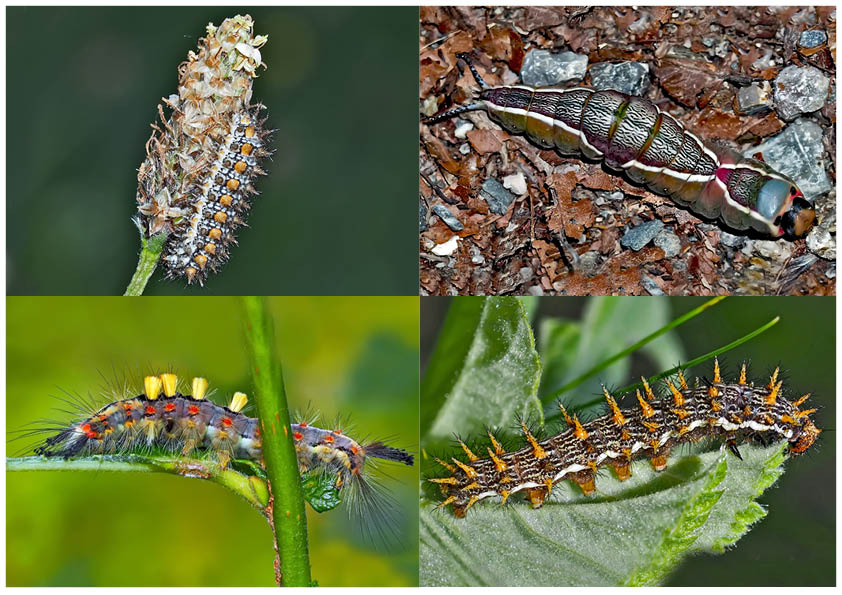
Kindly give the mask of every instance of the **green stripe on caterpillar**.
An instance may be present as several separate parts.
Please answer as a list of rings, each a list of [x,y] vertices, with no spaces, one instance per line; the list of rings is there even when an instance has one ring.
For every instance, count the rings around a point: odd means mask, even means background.
[[[679,371],[677,386],[667,380],[668,395],[659,400],[643,378],[644,393],[636,392],[639,409],[621,410],[615,398],[603,389],[610,411],[606,414],[584,424],[561,408],[568,428],[559,434],[539,441],[523,423],[522,428],[527,444],[514,452],[505,452],[499,441],[489,432],[491,446],[487,448],[488,458],[481,458],[462,442],[460,444],[468,460],[439,461],[451,474],[447,477],[427,479],[439,485],[444,497],[438,508],[450,505],[456,517],[464,517],[468,509],[484,498],[499,497],[504,504],[515,493],[524,492],[533,508],[539,508],[549,496],[555,483],[570,479],[587,495],[595,493],[595,474],[600,467],[611,466],[620,482],[630,478],[632,461],[645,456],[656,471],[665,470],[670,450],[680,444],[712,437],[723,438],[733,454],[740,458],[738,443],[747,440],[766,442],[786,440],[792,455],[804,453],[813,445],[821,431],[809,417],[816,409],[799,410],[809,395],[792,402],[783,396],[778,369],[762,387],[747,382],[746,365],[742,366],[739,378],[733,383],[723,382],[718,365],[715,361],[713,379],[690,387]]]
[[[144,377],[144,391],[136,396],[113,401],[88,413],[69,425],[52,424],[25,431],[22,437],[37,436],[47,432],[53,434],[33,449],[36,455],[69,458],[91,455],[126,454],[146,450],[158,450],[182,456],[212,456],[225,466],[233,459],[247,459],[262,465],[262,443],[259,419],[245,415],[243,410],[248,400],[244,393],[236,391],[227,407],[207,399],[209,383],[205,378],[193,378],[188,392],[186,387],[180,391],[178,377],[171,373]],[[295,447],[300,473],[319,471],[336,476],[335,487],[347,497],[349,510],[372,535],[376,532],[387,540],[394,536],[396,520],[396,504],[377,479],[376,459],[413,466],[415,457],[405,450],[389,446],[378,440],[363,443],[355,440],[338,427],[327,429],[313,425],[315,420],[292,423],[289,431]],[[78,411],[87,407],[86,403],[71,403]]]
[[[478,102],[457,107],[425,119],[425,124],[433,124],[469,111],[484,110],[492,120],[511,132],[524,135],[540,148],[555,150],[563,155],[580,155],[588,159],[602,160],[607,168],[623,172],[634,182],[646,186],[654,192],[670,196],[674,201],[708,219],[719,219],[735,230],[753,229],[773,238],[805,236],[815,221],[816,212],[792,180],[757,159],[744,157],[732,149],[706,144],[647,99],[609,90],[538,88],[517,85],[493,87],[488,86],[471,63],[468,54],[458,54],[466,62],[481,89]]]

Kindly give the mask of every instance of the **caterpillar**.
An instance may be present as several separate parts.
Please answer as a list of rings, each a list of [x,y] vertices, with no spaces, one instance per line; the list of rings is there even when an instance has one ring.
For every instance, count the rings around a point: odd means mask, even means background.
[[[772,441],[787,440],[790,454],[797,455],[807,452],[821,432],[809,417],[816,409],[799,410],[810,394],[791,402],[783,396],[777,367],[766,385],[758,386],[747,382],[746,363],[742,365],[738,380],[730,383],[722,380],[718,361],[714,361],[713,380],[688,386],[681,370],[675,384],[666,379],[669,395],[658,399],[646,379],[642,379],[645,396],[637,389],[638,410],[621,410],[614,396],[602,388],[610,412],[586,423],[571,415],[559,404],[567,426],[565,431],[543,440],[537,440],[524,422],[520,425],[528,444],[513,452],[506,452],[491,432],[487,458],[479,458],[463,441],[459,443],[469,461],[465,462],[453,457],[451,462],[435,459],[452,474],[448,477],[427,479],[439,486],[444,497],[438,508],[450,505],[456,517],[465,517],[467,511],[478,502],[489,497],[499,497],[504,505],[512,495],[524,491],[533,508],[541,507],[557,483],[569,479],[579,486],[586,496],[596,492],[595,477],[599,467],[611,466],[620,482],[631,477],[631,462],[641,457],[647,457],[655,471],[664,471],[671,450],[680,444],[698,441],[706,437],[721,437],[735,456],[740,457],[738,445],[742,440]]]
[[[490,87],[482,78],[466,53],[457,56],[466,63],[481,89],[478,102],[459,106],[423,120],[430,125],[469,111],[485,110],[493,121],[512,133],[522,134],[542,149],[554,149],[562,155],[580,155],[587,159],[602,160],[608,169],[625,173],[630,180],[670,199],[707,219],[718,219],[735,230],[752,229],[767,236],[795,238],[804,236],[812,227],[817,213],[793,180],[777,172],[760,160],[743,156],[728,148],[706,144],[674,118],[643,97],[631,96],[612,90],[536,88],[521,85]]]
[[[224,467],[233,459],[247,459],[262,465],[263,455],[259,420],[241,413],[249,400],[244,392],[235,392],[227,406],[207,400],[209,383],[204,377],[193,378],[190,384],[192,391],[187,395],[179,389],[179,377],[171,372],[143,378],[144,391],[139,395],[110,402],[67,426],[43,427],[28,432],[26,436],[49,432],[53,434],[33,449],[38,456],[70,458],[89,455],[128,453],[139,449],[158,450],[183,456],[199,453],[215,456]],[[393,503],[372,477],[373,458],[413,466],[415,457],[405,450],[389,446],[378,440],[362,444],[344,433],[340,428],[324,429],[304,420],[291,424],[290,429],[301,473],[317,470],[336,475],[336,489],[346,490],[350,501],[349,511],[376,523],[391,523]],[[389,527],[375,527],[382,534]]]
[[[199,39],[199,53],[189,52],[187,60],[180,65],[178,93],[163,101],[173,110],[168,120],[159,106],[162,127],[154,126],[154,131],[146,146],[147,156],[138,171],[137,214],[135,221],[145,238],[168,232],[160,257],[168,279],[185,277],[188,284],[203,284],[209,273],[217,271],[229,258],[231,245],[236,244],[235,230],[244,224],[252,196],[258,194],[254,187],[255,178],[265,174],[260,161],[273,153],[268,147],[271,134],[257,114],[266,106],[251,103],[253,81],[257,67],[262,65],[260,50],[268,37],[253,35],[254,23],[249,14],[224,20],[218,28],[209,23],[206,38]]]

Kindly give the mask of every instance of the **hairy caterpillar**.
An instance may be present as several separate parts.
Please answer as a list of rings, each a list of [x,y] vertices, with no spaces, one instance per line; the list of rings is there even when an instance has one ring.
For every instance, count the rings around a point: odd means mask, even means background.
[[[465,443],[459,442],[468,459],[467,464],[453,457],[452,462],[437,461],[451,473],[450,477],[428,479],[439,486],[444,496],[439,508],[451,505],[456,517],[464,517],[469,508],[484,498],[499,496],[504,504],[514,494],[524,491],[533,508],[539,508],[550,494],[554,484],[569,479],[578,485],[586,496],[595,492],[595,474],[600,467],[611,466],[620,482],[629,479],[631,461],[646,456],[656,471],[665,470],[670,450],[680,444],[712,437],[723,437],[731,452],[739,457],[738,442],[750,439],[761,441],[787,440],[792,455],[801,454],[810,448],[821,432],[808,417],[816,409],[798,410],[809,394],[791,402],[782,395],[777,368],[766,385],[758,386],[747,382],[745,363],[741,369],[739,379],[734,383],[723,382],[717,360],[712,380],[690,387],[679,371],[678,385],[665,381],[670,394],[658,400],[645,378],[643,382],[645,396],[636,391],[639,409],[622,411],[613,396],[603,389],[610,413],[583,424],[560,407],[569,429],[547,439],[537,440],[524,423],[521,425],[528,444],[515,452],[505,452],[497,439],[489,432],[488,458],[479,458]]]
[[[192,378],[190,395],[180,391],[178,377],[171,373],[144,377],[144,393],[111,402],[67,426],[43,427],[27,432],[26,436],[49,432],[54,433],[33,450],[38,456],[67,458],[96,454],[119,454],[144,449],[156,449],[185,456],[201,452],[209,453],[225,465],[232,459],[243,458],[262,464],[262,444],[259,420],[241,413],[247,402],[247,396],[240,392],[234,394],[228,406],[219,405],[207,399],[209,383],[205,378]],[[316,470],[335,475],[337,488],[349,496],[350,511],[359,516],[361,521],[375,523],[375,529],[385,536],[393,519],[393,502],[373,477],[373,459],[392,461],[412,466],[415,458],[407,451],[389,446],[380,441],[360,443],[336,428],[324,429],[314,426],[311,420],[294,423],[290,428],[301,473]]]
[[[816,217],[815,210],[793,181],[757,159],[744,157],[733,150],[704,143],[671,116],[646,99],[608,90],[601,91],[585,88],[560,89],[519,86],[489,87],[471,63],[467,54],[458,54],[466,62],[481,89],[478,102],[457,107],[425,119],[424,123],[433,124],[468,111],[485,110],[491,119],[510,132],[526,135],[529,140],[544,149],[554,149],[562,155],[581,155],[588,159],[602,159],[607,168],[624,172],[634,182],[646,186],[653,192],[667,195],[679,204],[709,219],[720,219],[733,229],[752,229],[774,238],[803,236],[811,229]]]

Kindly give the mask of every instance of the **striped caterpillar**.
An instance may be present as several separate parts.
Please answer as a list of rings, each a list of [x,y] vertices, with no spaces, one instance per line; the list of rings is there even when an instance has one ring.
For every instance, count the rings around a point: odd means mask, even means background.
[[[602,160],[607,168],[625,173],[630,180],[660,194],[667,195],[677,203],[708,219],[719,219],[735,230],[753,229],[772,238],[804,236],[814,224],[816,212],[793,181],[757,159],[745,157],[730,149],[706,144],[647,99],[608,90],[598,91],[582,87],[568,89],[509,86],[490,87],[481,77],[465,53],[457,56],[467,63],[481,89],[478,102],[457,107],[425,119],[424,123],[433,124],[469,111],[485,110],[491,119],[512,133],[523,134],[538,147],[555,150],[562,155],[581,155],[588,159]]]
[[[642,378],[645,396],[636,391],[639,409],[621,410],[613,396],[603,389],[610,413],[583,424],[560,405],[568,429],[545,440],[537,440],[524,423],[520,424],[528,444],[515,452],[505,452],[497,439],[489,432],[488,458],[481,458],[460,440],[468,463],[452,458],[452,463],[436,460],[452,474],[448,477],[428,479],[440,487],[445,499],[437,507],[452,505],[455,516],[464,517],[469,508],[484,498],[500,496],[503,504],[514,494],[524,491],[533,508],[541,507],[556,483],[568,479],[577,484],[586,496],[595,493],[595,474],[600,467],[611,466],[621,482],[631,477],[631,461],[646,456],[656,472],[666,469],[670,450],[683,443],[694,442],[706,437],[722,437],[734,455],[740,458],[738,443],[747,439],[764,442],[787,440],[790,454],[797,455],[808,450],[821,432],[808,417],[816,409],[798,410],[809,395],[792,402],[783,397],[777,368],[766,385],[756,386],[746,381],[746,364],[742,365],[739,378],[735,383],[723,382],[717,360],[712,381],[690,387],[679,371],[677,386],[666,380],[670,395],[657,399],[646,380]]]
[[[262,444],[259,420],[241,413],[248,400],[244,393],[236,391],[227,407],[208,400],[208,380],[196,377],[191,381],[192,394],[185,394],[179,390],[179,379],[174,373],[145,377],[143,394],[111,402],[67,426],[39,428],[25,435],[56,432],[33,450],[38,456],[67,458],[89,455],[133,452],[139,449],[158,450],[187,456],[202,451],[214,454],[223,467],[236,458],[255,461],[262,465]],[[331,430],[313,426],[311,421],[299,421],[290,427],[301,473],[317,470],[336,475],[336,489],[348,490],[351,511],[361,516],[372,515],[374,522],[391,522],[391,500],[370,477],[374,464],[371,459],[392,461],[412,466],[414,462],[413,454],[377,441],[361,444],[337,428]]]

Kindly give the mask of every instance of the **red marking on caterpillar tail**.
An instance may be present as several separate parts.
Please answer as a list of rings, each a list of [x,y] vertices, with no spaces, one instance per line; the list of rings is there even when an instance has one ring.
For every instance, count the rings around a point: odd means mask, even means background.
[[[482,499],[497,495],[505,503],[510,496],[524,490],[533,508],[539,508],[551,493],[553,485],[564,480],[573,480],[587,496],[595,492],[596,471],[603,466],[613,467],[620,482],[629,478],[632,460],[647,457],[655,471],[667,468],[669,452],[678,445],[708,437],[723,439],[738,457],[737,445],[750,439],[765,443],[777,440],[787,440],[790,454],[800,454],[810,448],[821,432],[808,417],[814,410],[798,410],[803,399],[791,402],[782,396],[777,369],[768,384],[757,386],[747,382],[744,363],[738,381],[731,383],[723,382],[716,361],[713,379],[704,386],[688,386],[680,373],[680,388],[667,381],[668,395],[658,400],[644,378],[643,382],[647,399],[636,393],[640,409],[620,410],[614,398],[605,391],[609,409],[606,414],[584,424],[561,409],[569,428],[544,440],[537,440],[524,424],[522,428],[528,444],[517,451],[506,453],[490,433],[495,450],[487,449],[491,458],[481,459],[463,444],[468,463],[452,458],[454,464],[438,461],[452,474],[448,477],[428,479],[440,487],[444,498],[439,507],[452,505],[455,516],[463,517],[468,509]]]

